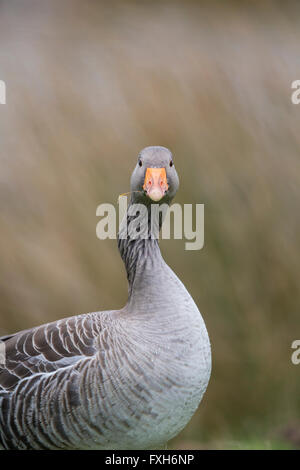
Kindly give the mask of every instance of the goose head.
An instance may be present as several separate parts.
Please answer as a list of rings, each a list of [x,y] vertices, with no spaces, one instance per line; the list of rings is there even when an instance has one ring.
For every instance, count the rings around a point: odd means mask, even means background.
[[[147,205],[152,204],[161,204],[165,203],[169,204],[177,192],[179,185],[179,179],[175,167],[172,154],[167,148],[159,146],[145,147],[139,154],[137,162],[131,177],[131,183],[132,201]]]

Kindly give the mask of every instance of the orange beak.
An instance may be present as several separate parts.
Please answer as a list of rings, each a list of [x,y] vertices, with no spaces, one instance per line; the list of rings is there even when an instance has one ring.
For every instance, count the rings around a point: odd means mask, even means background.
[[[147,194],[152,200],[157,202],[164,196],[166,191],[168,190],[168,186],[166,172],[165,168],[147,168],[143,188]]]

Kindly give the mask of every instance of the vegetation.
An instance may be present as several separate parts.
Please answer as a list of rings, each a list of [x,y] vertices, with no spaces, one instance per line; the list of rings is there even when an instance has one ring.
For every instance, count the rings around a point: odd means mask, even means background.
[[[0,333],[5,334],[77,313],[122,307],[127,297],[126,277],[114,240],[101,241],[96,238],[96,207],[103,202],[117,202],[118,195],[129,190],[129,177],[139,150],[148,145],[165,145],[173,151],[182,185],[175,202],[205,204],[205,247],[199,252],[184,251],[184,240],[162,241],[163,254],[190,291],[203,314],[211,339],[213,358],[212,378],[202,404],[189,425],[170,445],[181,448],[255,448],[300,447],[300,367],[290,361],[292,341],[300,338],[299,309],[300,304],[299,211],[300,164],[300,107],[291,103],[291,82],[299,78],[300,5],[296,2],[148,2],[98,2],[74,0],[45,2],[20,1],[0,3],[0,72],[7,85],[7,104],[0,107],[1,148],[0,249]]]

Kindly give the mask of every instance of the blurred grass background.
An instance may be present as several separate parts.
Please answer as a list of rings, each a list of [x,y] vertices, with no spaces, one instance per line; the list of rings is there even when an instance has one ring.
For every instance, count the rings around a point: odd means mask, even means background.
[[[7,84],[7,105],[0,108],[0,333],[5,334],[78,313],[122,307],[127,300],[127,284],[124,269],[114,241],[96,239],[96,207],[103,202],[115,203],[119,194],[129,190],[129,179],[139,151],[147,145],[164,145],[172,150],[182,184],[175,202],[205,204],[205,247],[199,252],[184,251],[184,240],[162,241],[161,245],[164,257],[188,288],[203,314],[212,342],[213,366],[211,382],[200,408],[188,426],[170,445],[174,448],[276,448],[300,447],[300,367],[291,364],[291,342],[300,337],[299,313],[300,295],[299,285],[300,269],[299,251],[300,107],[291,104],[291,82],[300,78],[300,2],[251,1],[229,2],[130,1],[62,0],[0,0],[0,78]]]

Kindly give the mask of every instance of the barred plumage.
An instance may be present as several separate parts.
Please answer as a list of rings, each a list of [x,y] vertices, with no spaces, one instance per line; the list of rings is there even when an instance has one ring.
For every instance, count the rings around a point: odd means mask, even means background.
[[[6,363],[0,367],[0,445],[7,449],[127,449],[155,448],[162,445],[182,429],[195,411],[206,389],[210,374],[211,362],[209,341],[204,322],[193,300],[181,282],[164,261],[160,253],[157,240],[126,240],[119,240],[119,248],[126,267],[129,283],[129,300],[122,310],[96,312],[67,318],[2,338],[5,343]],[[160,147],[152,147],[141,154],[150,166],[165,166],[170,152]],[[172,176],[168,175],[168,184],[172,185]],[[132,187],[140,185],[132,178]]]

